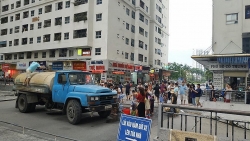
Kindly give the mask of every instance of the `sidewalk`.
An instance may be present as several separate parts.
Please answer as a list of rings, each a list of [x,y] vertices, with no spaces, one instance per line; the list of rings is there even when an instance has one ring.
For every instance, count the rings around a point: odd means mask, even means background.
[[[19,133],[12,130],[6,127],[4,127],[0,125],[0,140],[3,141],[49,141],[47,140],[33,136]]]
[[[0,102],[7,101],[11,101],[16,99],[16,97],[13,91],[1,91],[0,89]]]

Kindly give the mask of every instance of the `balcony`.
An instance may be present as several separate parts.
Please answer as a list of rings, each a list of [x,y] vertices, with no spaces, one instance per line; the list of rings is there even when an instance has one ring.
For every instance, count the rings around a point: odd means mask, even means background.
[[[74,34],[73,38],[75,39],[78,38],[82,38],[87,37],[87,29],[82,29],[80,30],[74,30]]]
[[[84,12],[80,13],[74,14],[74,22],[78,22],[83,21],[85,22],[87,19],[87,12]]]
[[[55,33],[54,36],[54,41],[60,41],[61,39],[61,33]]]
[[[3,17],[5,18],[1,18],[1,24],[9,23],[8,22],[8,17]]]
[[[83,4],[87,4],[88,2],[88,0],[75,0],[74,5],[75,6],[82,5]]]
[[[22,45],[26,45],[27,44],[27,40],[29,39],[26,38],[22,38]]]
[[[49,5],[45,6],[45,13],[48,13],[52,11],[52,5]]]
[[[46,34],[48,35],[44,35],[43,38],[43,42],[50,42],[50,34]]]

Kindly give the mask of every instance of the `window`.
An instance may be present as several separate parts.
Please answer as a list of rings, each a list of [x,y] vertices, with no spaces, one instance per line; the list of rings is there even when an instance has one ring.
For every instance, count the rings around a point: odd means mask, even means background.
[[[95,55],[101,55],[101,48],[95,48]]]
[[[59,10],[63,9],[63,2],[59,2],[55,4],[55,10]]]
[[[41,29],[42,25],[42,23],[40,21],[38,24],[38,29]]]
[[[18,46],[19,44],[19,39],[14,39],[14,46]]]
[[[135,12],[133,10],[131,15],[134,20],[135,18]]]
[[[41,43],[41,36],[40,36],[38,37],[37,38],[37,43]]]
[[[32,3],[35,3],[35,0],[32,0]]]
[[[19,53],[19,54],[18,57],[19,55],[18,59],[24,59],[24,53],[22,52],[23,53]]]
[[[74,56],[74,50],[69,50],[69,57],[70,57]]]
[[[66,48],[62,49],[59,49],[59,57],[67,57],[67,50],[69,49],[64,49]]]
[[[6,29],[2,29],[1,32],[1,36],[6,35],[7,35],[7,27]]]
[[[144,62],[147,62],[147,57],[144,57]]]
[[[102,13],[98,14],[96,14],[96,21],[102,21]]]
[[[43,36],[43,42],[50,42],[50,34],[47,34]]]
[[[33,44],[33,38],[29,38],[29,44]]]
[[[24,13],[23,11],[23,19],[28,18],[29,14],[29,11],[25,11]]]
[[[30,24],[30,30],[33,30],[34,28],[34,24]]]
[[[139,47],[143,49],[144,44],[143,41],[139,40]]]
[[[129,17],[130,11],[127,7],[126,9],[126,13]]]
[[[125,42],[128,46],[129,44],[129,40],[130,39],[126,38]]]
[[[12,15],[10,18],[10,22],[12,22],[14,18],[13,17]]]
[[[65,8],[70,8],[70,1],[66,1],[65,4]]]
[[[126,52],[125,53],[125,59],[128,59],[129,54]]]
[[[134,33],[135,33],[135,26],[133,25],[131,25],[131,32]]]
[[[31,13],[31,17],[35,16],[34,15],[34,10],[32,10]]]
[[[144,35],[144,29],[140,27],[139,28],[139,32],[143,37]]]
[[[34,58],[38,58],[38,52],[34,52]]]
[[[145,50],[147,50],[147,46],[148,47],[146,43],[145,45]]]
[[[15,21],[20,20],[20,13],[15,15],[15,20],[17,20]]]
[[[47,20],[45,20],[44,23],[44,28],[49,27],[51,27],[51,19]]]
[[[155,36],[155,41],[157,44],[157,40],[158,41],[156,37]]]
[[[21,5],[21,1],[16,1],[16,8],[19,8]]]
[[[97,0],[97,5],[102,4],[102,0]]]
[[[139,21],[140,19],[143,23],[144,21],[144,17],[140,12],[139,17]]]
[[[50,58],[54,58],[55,56],[55,50],[50,50],[49,52],[49,56]]]
[[[161,45],[161,40],[162,39],[158,38],[158,44]]]
[[[141,0],[140,1],[140,7],[144,9],[145,5],[145,3]]]
[[[5,54],[5,60],[12,60],[12,54]]]
[[[10,34],[14,33],[13,32],[13,28],[10,28],[9,33]]]
[[[88,0],[75,0],[74,5],[75,6],[76,6],[88,3]]]
[[[42,8],[39,8],[38,13],[38,15],[42,14]]]
[[[74,33],[73,38],[75,39],[76,38],[80,38],[87,37],[87,29],[81,29],[79,30],[74,30]]]
[[[129,30],[129,25],[130,24],[126,23],[126,29]]]
[[[14,60],[17,60],[17,54],[14,54]]]
[[[158,26],[158,33],[161,34],[162,33],[160,28]]]
[[[131,46],[134,47],[134,39],[131,39]]]
[[[24,0],[24,6],[29,4],[29,1],[31,0]]]
[[[46,58],[46,54],[48,54],[46,52],[42,52],[42,58]]]
[[[14,4],[11,4],[11,9],[14,9]]]
[[[27,52],[26,57],[27,59],[31,59],[32,55],[32,52]]]
[[[22,26],[22,32],[28,31],[28,24],[26,24]]]
[[[135,5],[135,0],[132,0],[132,4]]]
[[[12,45],[12,41],[9,41],[9,47],[13,46]],[[3,47],[3,46],[2,45],[2,47]]]
[[[143,55],[142,54],[138,54],[138,61],[144,62],[143,61]]]
[[[19,28],[21,27],[17,26],[15,28],[15,33],[19,33]]]
[[[243,48],[242,53],[250,53],[250,37],[244,37],[242,40],[243,47],[242,50]]]
[[[157,54],[157,49],[155,49],[155,54]]]
[[[227,14],[226,17],[226,24],[234,24],[238,23],[238,14],[236,13],[232,14]]]
[[[130,60],[133,61],[134,61],[134,53],[131,53],[130,56]]]
[[[64,40],[68,40],[69,38],[69,32],[65,33],[64,34]]]
[[[145,19],[145,24],[148,25],[148,19]]]
[[[149,32],[145,31],[145,37],[148,37],[148,33]]]
[[[96,38],[101,38],[101,31],[96,31]]]
[[[85,22],[87,19],[87,12],[84,12],[80,13],[74,14],[74,22],[78,22],[83,21]]]
[[[68,16],[69,17],[65,17],[65,24],[71,23],[70,22],[70,17]]]
[[[59,17],[55,18],[55,26],[60,25],[62,25],[62,17]]]
[[[155,27],[155,31],[157,32],[157,28],[158,29],[156,25]]]
[[[45,6],[45,13],[48,13],[52,11],[52,5],[49,5]]]
[[[246,6],[245,7],[245,19],[250,19],[250,5]]]
[[[148,6],[146,6],[146,12],[148,12]]]
[[[1,18],[1,24],[9,23],[8,22],[8,17],[3,17],[5,18]],[[19,13],[19,15],[20,15],[20,14]]]

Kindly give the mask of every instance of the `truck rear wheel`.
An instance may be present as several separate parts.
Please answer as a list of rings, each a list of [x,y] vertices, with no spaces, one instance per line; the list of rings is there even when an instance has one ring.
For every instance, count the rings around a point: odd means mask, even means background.
[[[26,95],[22,94],[18,97],[18,103],[17,101],[18,107],[20,112],[25,113],[29,112],[29,105],[27,101]]]
[[[99,112],[98,113],[101,118],[107,118],[111,113],[111,111],[101,111]]]
[[[82,111],[80,103],[76,100],[70,100],[67,105],[67,109],[66,110],[67,116],[69,123],[73,124],[74,125],[79,123],[81,119]]]

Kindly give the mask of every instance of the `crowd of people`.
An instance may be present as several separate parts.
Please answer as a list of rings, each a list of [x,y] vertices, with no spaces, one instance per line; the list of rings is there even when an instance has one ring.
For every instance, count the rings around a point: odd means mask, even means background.
[[[183,81],[182,84],[174,83],[163,81],[161,84],[152,82],[144,83],[146,84],[139,83],[136,85],[132,82],[127,82],[124,84],[120,83],[115,85],[111,83],[106,83],[106,82],[101,86],[106,87],[117,91],[120,103],[124,103],[124,100],[132,102],[131,103],[131,115],[142,117],[150,118],[154,113],[154,103],[166,103],[177,104],[177,100],[179,96],[182,105],[188,105],[186,104],[203,107],[202,106],[200,102],[200,97],[201,97],[203,93],[201,89],[200,88],[200,84],[197,84],[197,88],[196,89],[194,84],[187,84]]]

